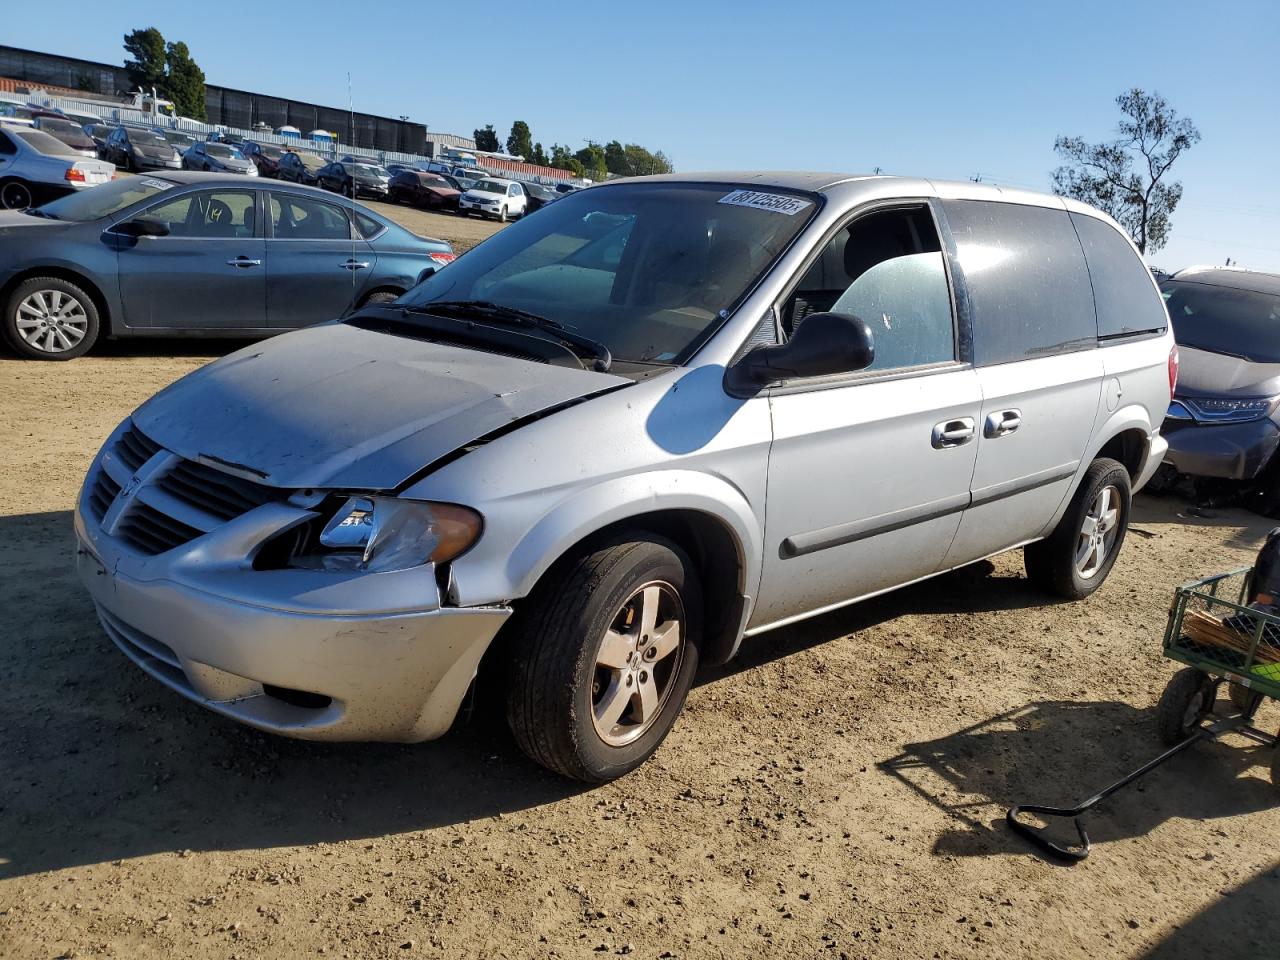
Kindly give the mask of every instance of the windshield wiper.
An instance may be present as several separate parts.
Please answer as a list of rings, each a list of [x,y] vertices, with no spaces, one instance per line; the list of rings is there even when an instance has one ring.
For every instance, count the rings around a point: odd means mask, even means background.
[[[608,372],[612,362],[611,350],[601,342],[577,333],[556,321],[531,312],[484,300],[445,300],[419,305],[402,307],[406,312],[481,317],[485,319],[520,327],[538,329],[551,334],[555,338],[585,351],[594,361],[594,369],[599,372]]]

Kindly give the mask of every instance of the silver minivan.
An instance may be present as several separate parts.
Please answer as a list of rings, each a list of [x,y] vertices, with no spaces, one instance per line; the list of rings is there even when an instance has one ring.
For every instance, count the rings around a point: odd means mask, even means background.
[[[1070,200],[967,183],[847,175],[755,173],[630,178],[572,194],[496,235],[394,302],[244,349],[188,375],[143,405],[109,437],[87,477],[75,515],[79,571],[111,639],[140,667],[189,699],[260,729],[309,739],[423,741],[447,732],[477,675],[502,687],[511,731],[531,758],[566,775],[598,783],[629,772],[656,750],[680,712],[698,665],[729,660],[749,637],[1020,546],[1029,578],[1057,595],[1083,599],[1104,581],[1124,540],[1132,495],[1152,474],[1167,448],[1157,430],[1168,406],[1178,360],[1161,295],[1132,244],[1106,216]]]

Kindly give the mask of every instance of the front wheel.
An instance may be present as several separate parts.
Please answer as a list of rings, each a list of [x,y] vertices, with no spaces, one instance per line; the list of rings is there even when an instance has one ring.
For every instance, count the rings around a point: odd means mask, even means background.
[[[1157,733],[1166,746],[1174,746],[1193,734],[1200,724],[1211,712],[1214,704],[1214,683],[1208,676],[1193,668],[1188,667],[1178,671],[1171,679],[1160,697],[1156,710]]]
[[[1099,458],[1091,464],[1058,525],[1048,537],[1024,548],[1024,564],[1028,578],[1042,588],[1070,600],[1079,600],[1088,596],[1102,585],[1113,566],[1125,538],[1131,507],[1131,486],[1128,470],[1113,459]]]
[[[508,209],[504,204],[500,209],[499,218],[499,222],[505,223],[508,219]]]
[[[36,277],[25,281],[16,287],[5,305],[3,332],[12,347],[19,355],[31,359],[65,360],[85,354],[97,339],[99,330],[99,315],[93,300],[84,290],[65,280],[54,277]]]
[[[657,750],[683,708],[698,663],[701,617],[701,591],[695,569],[681,548],[663,539],[615,539],[561,566],[545,579],[518,610],[513,627],[507,713],[509,725],[520,748],[537,763],[564,775],[596,784],[615,779],[635,769]]]

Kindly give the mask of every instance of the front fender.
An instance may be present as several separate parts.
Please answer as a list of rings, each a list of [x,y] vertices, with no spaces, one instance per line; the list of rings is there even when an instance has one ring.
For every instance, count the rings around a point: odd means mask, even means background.
[[[612,478],[570,493],[548,507],[534,523],[530,524],[505,553],[505,562],[498,563],[497,549],[474,551],[452,565],[457,602],[464,606],[516,599],[527,595],[552,564],[578,543],[599,530],[634,517],[670,510],[698,511],[720,522],[731,534],[738,548],[739,593],[753,594],[759,578],[762,549],[762,526],[742,492],[722,477],[690,470],[664,470]],[[490,516],[496,526],[502,526],[502,517]]]

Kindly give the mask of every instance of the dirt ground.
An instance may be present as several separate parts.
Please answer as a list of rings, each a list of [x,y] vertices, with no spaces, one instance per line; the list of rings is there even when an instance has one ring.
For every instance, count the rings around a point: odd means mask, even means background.
[[[1058,605],[1026,583],[1016,554],[749,641],[739,661],[703,674],[677,727],[653,761],[619,783],[591,789],[556,778],[522,758],[497,722],[479,717],[438,742],[415,746],[314,745],[259,734],[190,705],[138,671],[107,641],[71,571],[71,506],[100,441],[136,404],[228,345],[126,343],[62,365],[0,360],[0,590],[0,957],[584,957],[621,953],[647,958],[831,957],[942,958],[1273,958],[1280,955],[1280,793],[1267,780],[1265,751],[1238,740],[1197,747],[1088,818],[1096,849],[1089,861],[1067,868],[1038,858],[1003,825],[1004,808],[1017,801],[1067,803],[1091,793],[1157,751],[1151,707],[1174,667],[1158,655],[1171,589],[1182,580],[1248,562],[1270,522],[1237,510],[1188,519],[1177,500],[1139,498],[1129,539],[1108,584],[1086,603]],[[435,216],[421,231],[460,240],[480,223]],[[1268,706],[1261,719],[1280,724],[1280,709]]]

